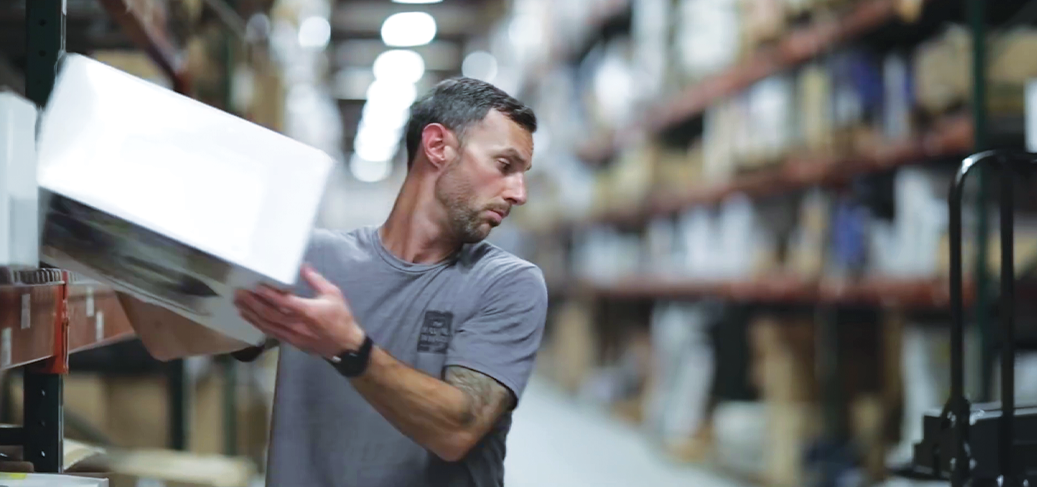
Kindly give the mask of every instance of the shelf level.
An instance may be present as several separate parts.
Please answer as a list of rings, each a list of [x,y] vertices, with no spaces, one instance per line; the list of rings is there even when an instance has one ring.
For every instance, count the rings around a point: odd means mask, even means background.
[[[0,285],[0,371],[51,358],[55,355],[55,332],[66,287],[66,283],[51,283],[38,285]],[[73,284],[67,285],[68,346],[69,354],[131,338],[135,335],[112,288],[96,284]]]
[[[974,145],[973,124],[967,116],[949,116],[937,122],[931,130],[910,139],[877,146],[868,151],[847,156],[809,157],[791,157],[785,162],[772,168],[738,176],[729,183],[692,188],[682,193],[655,193],[642,206],[619,211],[606,212],[580,224],[567,223],[564,228],[577,228],[601,224],[642,225],[653,218],[668,215],[696,206],[718,204],[733,194],[743,194],[753,197],[762,197],[787,193],[817,186],[837,184],[848,181],[855,177],[884,170],[923,163],[936,158],[958,156],[967,153]]]
[[[808,26],[789,31],[774,45],[758,48],[744,59],[736,64],[652,105],[639,120],[607,137],[612,143],[605,143],[599,138],[583,144],[578,153],[583,160],[591,164],[598,164],[614,156],[618,149],[627,145],[642,132],[656,133],[702,113],[715,102],[743,91],[755,83],[808,61],[830,50],[835,46],[860,37],[896,19],[898,15],[898,0],[863,0],[838,17],[817,19]]]
[[[788,276],[776,276],[730,281],[705,281],[647,276],[632,276],[609,283],[594,283],[583,281],[559,285],[571,287],[573,292],[588,293],[599,298],[623,300],[648,300],[663,299],[682,300],[714,298],[730,301],[774,304],[817,305],[826,304],[841,305],[894,306],[917,309],[943,309],[950,305],[949,283],[942,279],[909,279],[876,277],[857,280],[826,280],[814,281]],[[968,283],[963,290],[966,306],[974,299],[972,285]]]

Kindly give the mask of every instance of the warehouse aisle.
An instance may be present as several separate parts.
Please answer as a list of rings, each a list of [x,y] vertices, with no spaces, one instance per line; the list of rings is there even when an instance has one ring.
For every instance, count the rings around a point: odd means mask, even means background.
[[[516,412],[512,431],[509,435],[504,484],[509,487],[625,487],[640,485],[658,487],[685,486],[716,487],[741,487],[745,485],[707,472],[667,462],[658,452],[652,450],[645,438],[632,426],[608,417],[601,411],[575,403],[555,390],[542,379],[533,378],[525,393],[521,406]]]

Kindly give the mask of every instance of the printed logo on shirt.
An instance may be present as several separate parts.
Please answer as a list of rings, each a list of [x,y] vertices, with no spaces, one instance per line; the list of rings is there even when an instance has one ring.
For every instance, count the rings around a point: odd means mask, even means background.
[[[453,314],[449,312],[427,311],[424,316],[423,323],[420,332],[418,347],[418,352],[425,352],[445,354],[449,344],[451,333]]]

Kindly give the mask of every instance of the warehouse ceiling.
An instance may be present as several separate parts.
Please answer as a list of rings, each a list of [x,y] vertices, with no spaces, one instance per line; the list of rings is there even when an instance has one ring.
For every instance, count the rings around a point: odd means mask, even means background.
[[[409,49],[421,55],[425,72],[414,85],[419,94],[440,80],[461,74],[465,54],[476,49],[488,50],[487,37],[493,25],[507,10],[510,0],[442,0],[437,3],[399,3],[395,0],[332,0],[328,23],[331,37],[326,49],[327,60],[328,87],[342,117],[342,150],[346,155],[354,152],[353,143],[362,114],[368,88],[374,80],[373,62],[384,52],[395,49]],[[139,8],[160,4],[165,6],[167,38],[174,49],[183,49],[187,39],[213,23],[229,25],[220,13],[229,5],[236,5],[238,22],[252,18],[253,13],[270,11],[273,0],[176,0],[154,4],[149,0],[66,0],[66,47],[67,51],[88,54],[97,50],[134,51],[139,49],[109,13],[127,3]],[[25,0],[0,0],[0,84],[23,92],[25,57]],[[429,43],[408,47],[388,47],[382,38],[383,22],[393,14],[422,11],[435,20],[435,35]],[[413,2],[422,0],[398,0]]]
[[[409,48],[422,55],[425,66],[425,74],[417,84],[419,93],[445,78],[460,75],[465,53],[473,49],[486,48],[485,39],[491,27],[506,10],[507,0],[446,0],[433,4],[405,4],[384,0],[342,0],[337,2],[331,15],[332,37],[328,52],[331,76],[330,81],[332,92],[337,99],[343,122],[345,151],[352,152],[355,133],[361,117],[366,89],[374,79],[372,68],[375,59],[382,53],[393,48],[386,46],[380,32],[384,21],[393,14],[405,12],[426,12],[435,19],[436,36],[429,44]]]

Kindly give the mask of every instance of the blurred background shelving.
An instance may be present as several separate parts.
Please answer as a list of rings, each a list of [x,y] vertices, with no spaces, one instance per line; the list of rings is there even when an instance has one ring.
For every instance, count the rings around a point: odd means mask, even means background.
[[[908,460],[925,410],[943,406],[948,382],[947,189],[961,158],[982,148],[1026,148],[1027,88],[1037,76],[1037,1],[1019,0],[448,0],[421,3],[373,0],[67,0],[65,46],[318,147],[339,160],[319,225],[346,228],[381,223],[406,173],[400,135],[410,102],[438,81],[461,74],[487,80],[534,107],[539,117],[534,169],[526,176],[531,200],[495,231],[491,241],[541,266],[552,300],[533,390],[553,390],[539,405],[575,404],[595,409],[605,421],[630,426],[658,463],[707,468],[752,484],[783,486],[898,483],[892,472]],[[109,290],[75,282],[32,287],[33,323],[52,323],[60,292],[67,292],[71,349],[92,348],[72,355],[65,409],[73,438],[124,447],[163,447],[246,458],[262,472],[276,355],[245,366],[219,357],[159,365],[130,338]],[[966,191],[966,301],[969,308],[968,389],[975,399],[997,400],[996,284],[989,271],[997,268],[996,189],[981,175]],[[1019,283],[1019,401],[1037,401],[1034,315],[1037,221],[1033,178],[1017,180],[1016,265]],[[0,0],[0,85],[25,92],[24,0]],[[33,339],[19,328],[21,313],[11,311],[27,288],[0,287],[0,328],[12,331],[11,365],[45,357],[53,347],[43,332]],[[105,317],[102,333],[90,318],[90,301]],[[0,410],[6,423],[17,419],[17,406]],[[5,391],[16,390],[17,373],[9,372]],[[527,467],[532,457],[508,446]],[[532,476],[509,473],[511,484]]]

